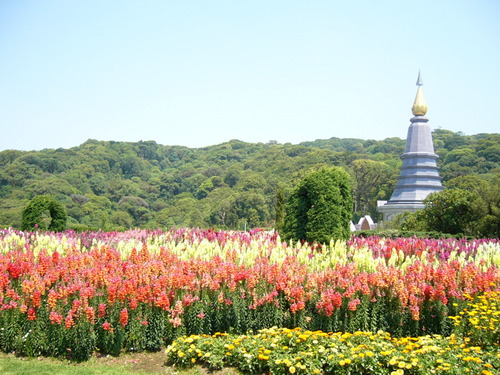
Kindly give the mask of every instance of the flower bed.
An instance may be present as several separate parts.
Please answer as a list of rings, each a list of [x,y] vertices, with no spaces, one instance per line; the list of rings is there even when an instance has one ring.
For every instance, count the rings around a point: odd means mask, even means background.
[[[470,345],[467,341],[453,335],[449,337],[435,336],[406,337],[398,338],[381,331],[377,333],[357,331],[353,333],[326,333],[322,331],[312,331],[300,329],[272,328],[261,330],[255,335],[238,335],[223,333],[212,335],[194,335],[178,338],[166,349],[168,363],[182,368],[200,364],[213,369],[221,369],[225,367],[234,367],[246,373],[299,374],[375,374],[380,375],[427,374],[477,374],[492,375],[500,371],[500,355],[498,350],[485,350],[480,347]]]
[[[449,335],[453,323],[447,316],[456,315],[465,308],[468,296],[475,296],[500,288],[500,243],[496,240],[480,240],[474,241],[371,238],[332,243],[327,246],[282,243],[276,233],[197,230],[103,232],[25,233],[9,229],[0,231],[0,350],[30,355],[68,356],[85,360],[96,349],[103,353],[117,354],[124,350],[156,350],[182,335],[224,332],[245,333],[275,326],[291,328],[299,327],[327,332],[384,331],[396,337],[432,334]]]

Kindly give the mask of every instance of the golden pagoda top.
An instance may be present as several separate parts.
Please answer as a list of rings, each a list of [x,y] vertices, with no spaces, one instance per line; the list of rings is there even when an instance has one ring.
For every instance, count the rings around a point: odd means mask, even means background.
[[[423,84],[420,73],[420,70],[419,72],[417,82],[416,84],[418,87],[415,99],[412,108],[412,112],[414,116],[424,116],[426,113],[428,109],[421,87]]]

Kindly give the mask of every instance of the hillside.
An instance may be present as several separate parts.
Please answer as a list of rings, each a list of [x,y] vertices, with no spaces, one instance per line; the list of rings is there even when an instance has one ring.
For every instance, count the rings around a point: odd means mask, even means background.
[[[405,139],[389,138],[382,141],[332,138],[298,144],[250,143],[234,140],[214,146],[199,148],[160,145],[153,141],[131,143],[123,142],[89,140],[79,146],[68,149],[47,149],[39,151],[7,150],[0,152],[0,227],[19,227],[22,211],[31,198],[41,194],[50,194],[66,206],[69,218],[68,227],[76,229],[123,229],[131,227],[155,228],[177,226],[230,228],[273,227],[276,195],[280,189],[286,194],[307,170],[323,165],[343,166],[350,171],[355,181],[356,218],[367,213],[376,216],[376,200],[390,198],[401,163],[399,157],[404,152]],[[500,134],[480,134],[469,136],[437,128],[433,133],[436,153],[440,156],[438,163],[444,184],[458,176],[473,175],[488,181],[500,173]]]

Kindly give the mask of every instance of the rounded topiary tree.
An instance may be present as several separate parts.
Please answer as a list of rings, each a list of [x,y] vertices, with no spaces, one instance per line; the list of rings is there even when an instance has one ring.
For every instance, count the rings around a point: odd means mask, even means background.
[[[353,200],[351,176],[341,167],[327,167],[311,173],[295,188],[288,200],[285,209],[285,218],[282,235],[286,239],[303,240],[309,242],[328,243],[332,239],[347,239],[351,236],[350,227],[350,221],[352,217],[354,204]]]
[[[64,206],[51,196],[47,195],[40,195],[34,197],[26,207],[22,213],[21,230],[27,230],[27,231],[36,229],[43,230],[48,230],[56,232],[65,230],[66,228],[67,214]],[[46,215],[50,216],[50,223],[47,225],[44,219],[45,214]]]

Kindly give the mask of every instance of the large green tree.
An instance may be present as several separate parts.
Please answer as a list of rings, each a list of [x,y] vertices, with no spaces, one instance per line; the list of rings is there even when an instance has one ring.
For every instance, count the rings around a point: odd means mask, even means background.
[[[67,215],[64,206],[51,196],[47,195],[38,195],[33,198],[23,211],[22,216],[21,229],[27,231],[36,229],[53,231],[55,232],[64,231],[66,228]]]
[[[311,242],[328,243],[332,239],[346,239],[350,237],[350,222],[353,212],[353,201],[351,176],[341,167],[326,167],[319,170],[309,173],[298,185],[292,193],[287,202],[285,210],[285,219],[282,236],[286,239],[300,240]]]
[[[479,219],[479,213],[477,209],[479,196],[472,192],[465,190],[456,188],[454,189],[446,189],[442,191],[430,194],[424,201],[425,208],[417,213],[417,220],[425,230],[434,231],[451,234],[459,234],[474,235],[474,222]]]
[[[378,216],[377,207],[377,199],[388,199],[395,183],[395,176],[393,175],[399,171],[393,170],[386,163],[367,159],[356,159],[351,164],[351,170],[354,176],[355,181],[354,192],[355,211],[360,218],[369,213],[374,219]]]

